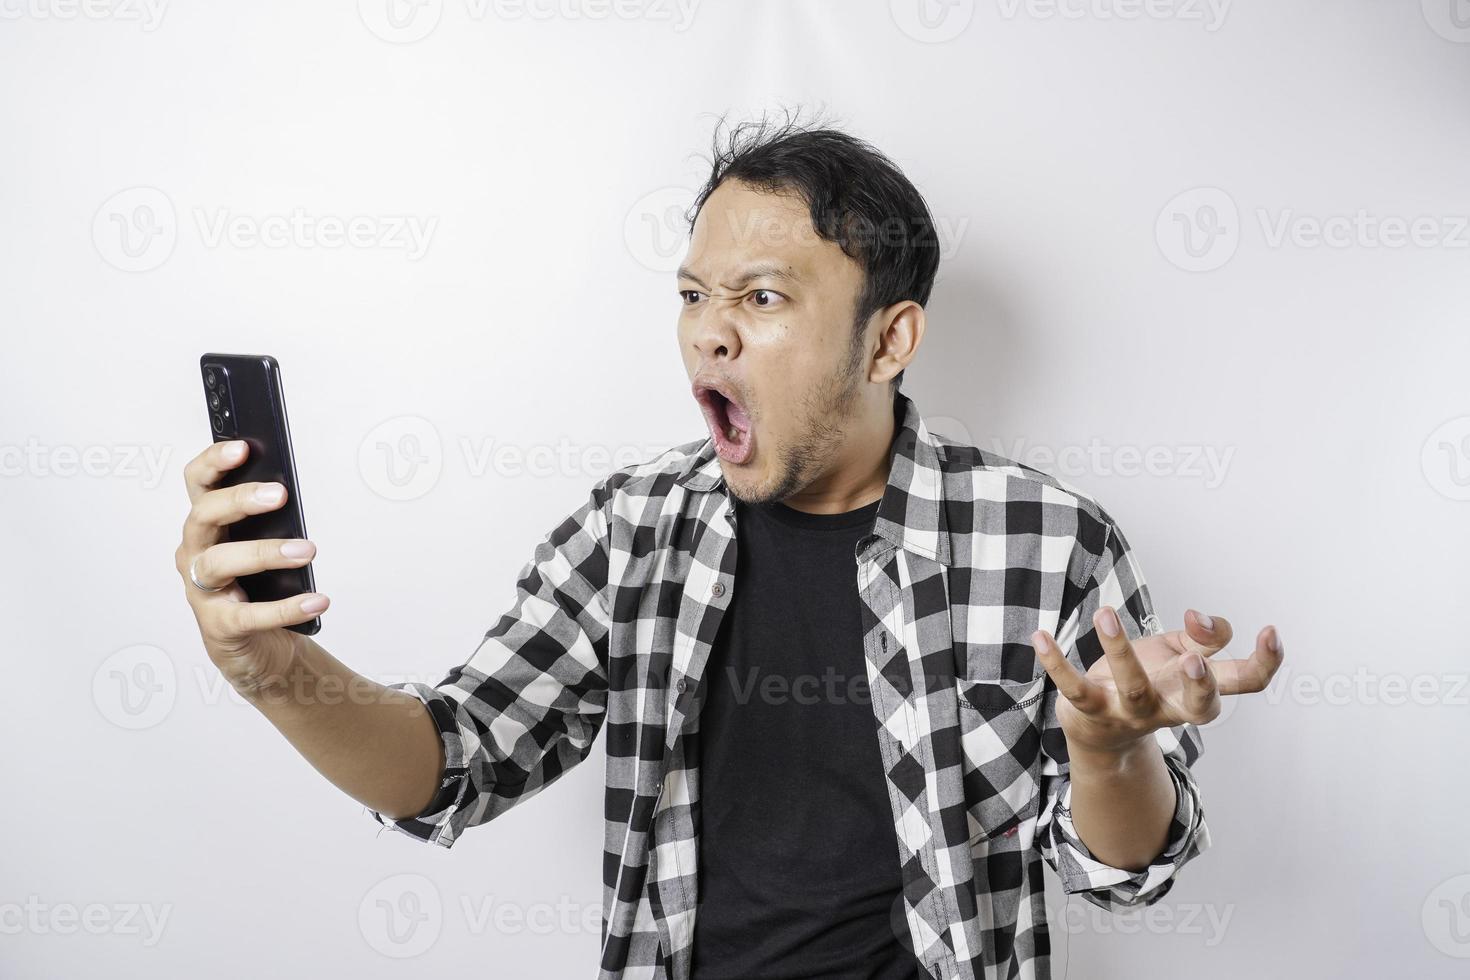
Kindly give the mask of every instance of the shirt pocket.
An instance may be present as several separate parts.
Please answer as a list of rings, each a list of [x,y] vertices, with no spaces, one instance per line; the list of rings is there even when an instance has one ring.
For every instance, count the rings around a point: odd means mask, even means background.
[[[957,683],[961,737],[962,767],[971,843],[1011,835],[1022,822],[1036,816],[1040,805],[1041,721],[1047,678],[1045,673],[1028,681],[959,679]]]

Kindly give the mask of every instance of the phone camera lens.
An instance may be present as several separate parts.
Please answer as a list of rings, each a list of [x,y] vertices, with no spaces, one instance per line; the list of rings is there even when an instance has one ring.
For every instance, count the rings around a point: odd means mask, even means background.
[[[210,388],[215,388],[217,381],[215,372],[211,369],[208,369],[205,374],[206,385]]]
[[[221,399],[219,393],[216,391],[211,391],[208,398],[210,407],[213,410],[217,412],[221,406]]]
[[[213,414],[212,419],[214,428],[217,433],[222,433],[224,428],[224,421],[220,414]]]

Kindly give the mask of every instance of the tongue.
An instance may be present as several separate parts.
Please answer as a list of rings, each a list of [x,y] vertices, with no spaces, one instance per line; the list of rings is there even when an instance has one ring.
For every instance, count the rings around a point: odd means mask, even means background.
[[[750,427],[750,422],[748,417],[744,410],[733,402],[726,401],[726,414],[729,421],[732,425],[739,429],[742,434],[748,431]]]

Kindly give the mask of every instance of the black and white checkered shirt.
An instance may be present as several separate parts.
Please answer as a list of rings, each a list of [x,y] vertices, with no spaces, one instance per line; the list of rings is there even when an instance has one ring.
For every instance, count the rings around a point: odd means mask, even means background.
[[[904,885],[902,920],[923,975],[941,980],[1050,976],[1042,861],[1056,870],[1065,889],[1107,909],[1150,904],[1168,892],[1180,867],[1210,843],[1191,766],[1202,750],[1198,729],[1188,725],[1157,732],[1178,795],[1166,849],[1147,869],[1133,873],[1095,860],[1073,830],[1066,742],[1055,715],[1056,693],[1028,640],[1037,628],[1051,631],[1071,660],[1085,669],[1103,653],[1090,621],[1099,605],[1114,605],[1130,638],[1161,632],[1140,567],[1117,525],[1091,497],[1037,470],[931,434],[911,400],[899,393],[890,472],[872,532],[858,543],[855,584],[861,596],[866,671]],[[517,600],[470,656],[438,685],[396,684],[425,702],[442,735],[446,764],[440,793],[417,818],[380,823],[448,848],[466,828],[482,824],[540,791],[585,757],[600,729],[606,740],[602,980],[688,980],[697,901],[695,818],[700,778],[688,751],[697,729],[699,688],[713,641],[737,585],[734,511],[711,440],[705,437],[609,475],[539,546],[519,577]]]

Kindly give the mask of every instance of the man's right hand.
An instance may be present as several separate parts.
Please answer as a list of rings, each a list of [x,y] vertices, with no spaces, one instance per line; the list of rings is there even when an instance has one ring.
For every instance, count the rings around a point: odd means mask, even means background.
[[[242,464],[249,450],[243,440],[213,444],[188,463],[183,474],[192,505],[183,527],[182,540],[176,552],[176,566],[209,657],[235,689],[250,698],[283,684],[308,638],[283,627],[309,621],[326,609],[329,599],[319,593],[308,593],[273,602],[250,602],[235,579],[262,570],[305,566],[314,556],[316,548],[310,541],[274,539],[238,542],[225,540],[224,528],[246,516],[279,509],[285,502],[286,489],[279,483],[246,483],[231,487],[215,488],[224,474]],[[207,593],[190,581],[190,564],[200,585],[221,590]]]

